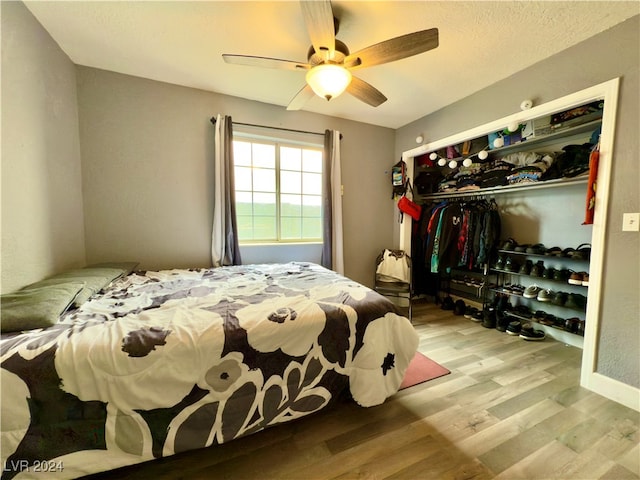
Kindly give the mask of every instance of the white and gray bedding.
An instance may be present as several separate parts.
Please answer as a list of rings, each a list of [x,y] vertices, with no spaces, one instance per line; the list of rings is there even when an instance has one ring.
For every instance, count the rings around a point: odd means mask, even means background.
[[[255,265],[206,269],[135,272],[113,282],[105,291],[63,315],[59,322],[49,327],[25,332],[3,333],[0,342],[2,430],[1,434],[2,478],[71,478],[225,442],[316,412],[347,391],[358,404],[366,407],[380,404],[396,392],[419,341],[409,321],[397,313],[390,301],[358,283],[311,263],[291,263],[278,265]]]

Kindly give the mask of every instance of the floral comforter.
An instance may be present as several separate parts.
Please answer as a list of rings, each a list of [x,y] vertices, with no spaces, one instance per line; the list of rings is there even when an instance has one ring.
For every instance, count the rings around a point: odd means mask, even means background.
[[[392,304],[374,291],[315,264],[291,263],[278,265],[257,265],[204,269],[137,272],[119,280],[78,309],[67,313],[53,328],[3,335],[0,343],[2,430],[1,434],[2,478],[72,478],[228,441],[321,410],[347,388],[355,402],[363,406],[379,405],[397,390],[419,341],[409,321],[396,313]]]

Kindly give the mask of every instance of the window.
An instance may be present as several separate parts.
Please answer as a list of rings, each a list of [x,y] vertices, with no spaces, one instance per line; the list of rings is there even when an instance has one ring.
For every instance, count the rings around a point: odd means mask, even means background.
[[[322,147],[301,146],[291,143],[251,139],[237,139],[233,141],[234,155],[236,209],[239,241],[243,243],[258,242],[322,242]]]

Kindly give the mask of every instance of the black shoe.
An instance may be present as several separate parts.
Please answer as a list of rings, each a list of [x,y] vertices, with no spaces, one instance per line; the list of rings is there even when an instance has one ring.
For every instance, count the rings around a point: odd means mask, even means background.
[[[453,300],[450,296],[446,296],[442,301],[441,309],[446,310],[453,310],[454,308],[454,304]]]
[[[554,305],[563,306],[566,304],[568,298],[568,294],[565,292],[560,291],[556,293],[555,292],[554,298],[553,296],[552,302]]]
[[[510,257],[508,257],[505,263],[505,268],[504,266],[505,271],[513,272],[517,272],[518,271],[520,267],[519,263],[515,261]]]
[[[531,271],[533,266],[533,262],[530,260],[526,260],[526,261],[520,268],[518,273],[522,275],[529,275]]]
[[[583,310],[586,309],[587,297],[581,294],[569,293],[566,300],[565,307]]]
[[[527,323],[521,327],[520,338],[530,341],[541,341],[546,338],[546,334],[541,330],[535,330],[531,324]]]
[[[459,315],[464,315],[466,307],[465,301],[461,300],[457,300],[454,305],[453,312],[456,315],[461,316]]]
[[[497,319],[496,318],[496,312],[494,307],[488,307],[483,311],[483,315],[482,326],[486,328],[495,328]]]
[[[505,311],[501,310],[496,310],[496,330],[503,332],[506,332],[508,326],[512,319]]]
[[[512,320],[508,325],[506,331],[507,334],[516,336],[520,334],[522,325],[520,320]]]
[[[530,272],[530,275],[536,277],[542,277],[542,274],[545,268],[544,265],[543,261],[540,260],[533,266]]]

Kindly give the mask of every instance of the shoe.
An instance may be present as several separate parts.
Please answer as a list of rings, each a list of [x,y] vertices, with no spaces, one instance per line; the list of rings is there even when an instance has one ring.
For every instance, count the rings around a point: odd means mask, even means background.
[[[578,285],[582,285],[583,280],[583,276],[587,273],[585,272],[574,272],[572,273],[571,273],[569,278],[568,281],[569,284]]]
[[[535,284],[529,286],[524,290],[523,295],[525,298],[537,298],[538,294],[542,289],[536,285]]]
[[[559,247],[557,245],[546,250],[545,255],[548,256],[561,256],[562,252],[562,249]]]
[[[474,314],[479,310],[475,307],[469,306],[468,305],[465,309],[464,317],[470,319],[472,319]]]
[[[545,339],[546,335],[543,331],[539,330],[535,330],[531,324],[527,323],[521,327],[521,332],[519,336],[524,339],[530,341],[541,341]]]
[[[591,248],[591,244],[585,243],[580,245],[572,252],[570,256],[575,259],[586,260],[590,259]]]
[[[473,321],[477,323],[479,323],[483,321],[484,316],[483,311],[479,310],[478,310],[472,315],[474,316],[470,319]]]
[[[495,328],[497,320],[496,316],[496,312],[494,307],[489,307],[484,309],[483,314],[482,326],[486,328]]]
[[[587,273],[583,273],[582,284],[582,286],[589,286],[589,274]]]
[[[501,248],[501,250],[509,251],[513,251],[516,246],[517,246],[517,242],[512,238],[510,238],[504,242]]]
[[[545,268],[542,273],[542,278],[553,280],[555,275],[556,271],[555,269],[550,267],[551,268]]]
[[[464,315],[466,309],[466,305],[464,301],[462,300],[457,300],[454,305],[453,312],[455,315],[459,316]]]
[[[555,294],[556,293],[551,290],[547,289],[543,289],[538,292],[536,299],[541,302],[551,302],[555,295]]]
[[[532,245],[528,247],[525,249],[526,253],[530,254],[541,255],[545,253],[546,252],[546,248],[543,244],[539,243],[539,244]]]
[[[522,324],[520,320],[514,320],[509,323],[506,330],[506,333],[510,335],[519,335],[521,331]]]
[[[548,314],[540,309],[533,314],[532,319],[537,322],[540,323],[543,321]]]
[[[493,303],[494,303],[494,308],[498,311],[503,311],[510,310],[512,307],[507,296],[502,295],[498,295],[500,296],[497,296]]]
[[[560,291],[556,293],[551,301],[554,305],[563,306],[564,306],[567,300],[568,294],[565,292]]]
[[[563,330],[566,320],[560,317],[555,317],[554,320],[552,327],[557,328]]]
[[[545,268],[544,265],[543,261],[540,260],[533,266],[531,270],[530,275],[536,277],[542,277],[542,274]]]
[[[519,305],[514,308],[514,312],[520,316],[528,318],[531,318],[532,316],[531,310],[528,307],[524,305]]]
[[[578,309],[583,310],[586,308],[587,299],[584,295],[572,293],[568,293],[567,300],[564,306],[570,308]]]
[[[564,329],[572,333],[577,333],[578,331],[579,324],[580,320],[576,317],[572,317],[565,320],[565,322]]]
[[[505,271],[511,272],[515,272],[519,270],[520,266],[519,264],[510,257],[508,257],[505,263],[505,268],[504,266]]]
[[[540,324],[548,326],[553,326],[557,320],[557,319],[554,315],[550,314],[546,314],[543,318],[538,321]]]
[[[566,269],[555,270],[553,277],[553,280],[560,281],[567,281],[567,280],[572,272]]]
[[[453,310],[454,308],[454,302],[452,298],[453,297],[447,296],[442,301],[441,309],[444,310]]]
[[[585,326],[585,322],[584,320],[580,320],[578,323],[578,325],[576,333],[577,334],[581,336],[584,336]]]
[[[497,310],[496,313],[496,324],[495,329],[501,332],[506,332],[508,326],[512,319],[505,311]]]
[[[531,260],[526,260],[526,261],[520,268],[518,273],[522,275],[529,275],[531,271],[533,264]]]
[[[505,263],[505,259],[503,256],[499,256],[499,257],[495,265],[494,266],[495,269],[500,270],[504,269]]]

